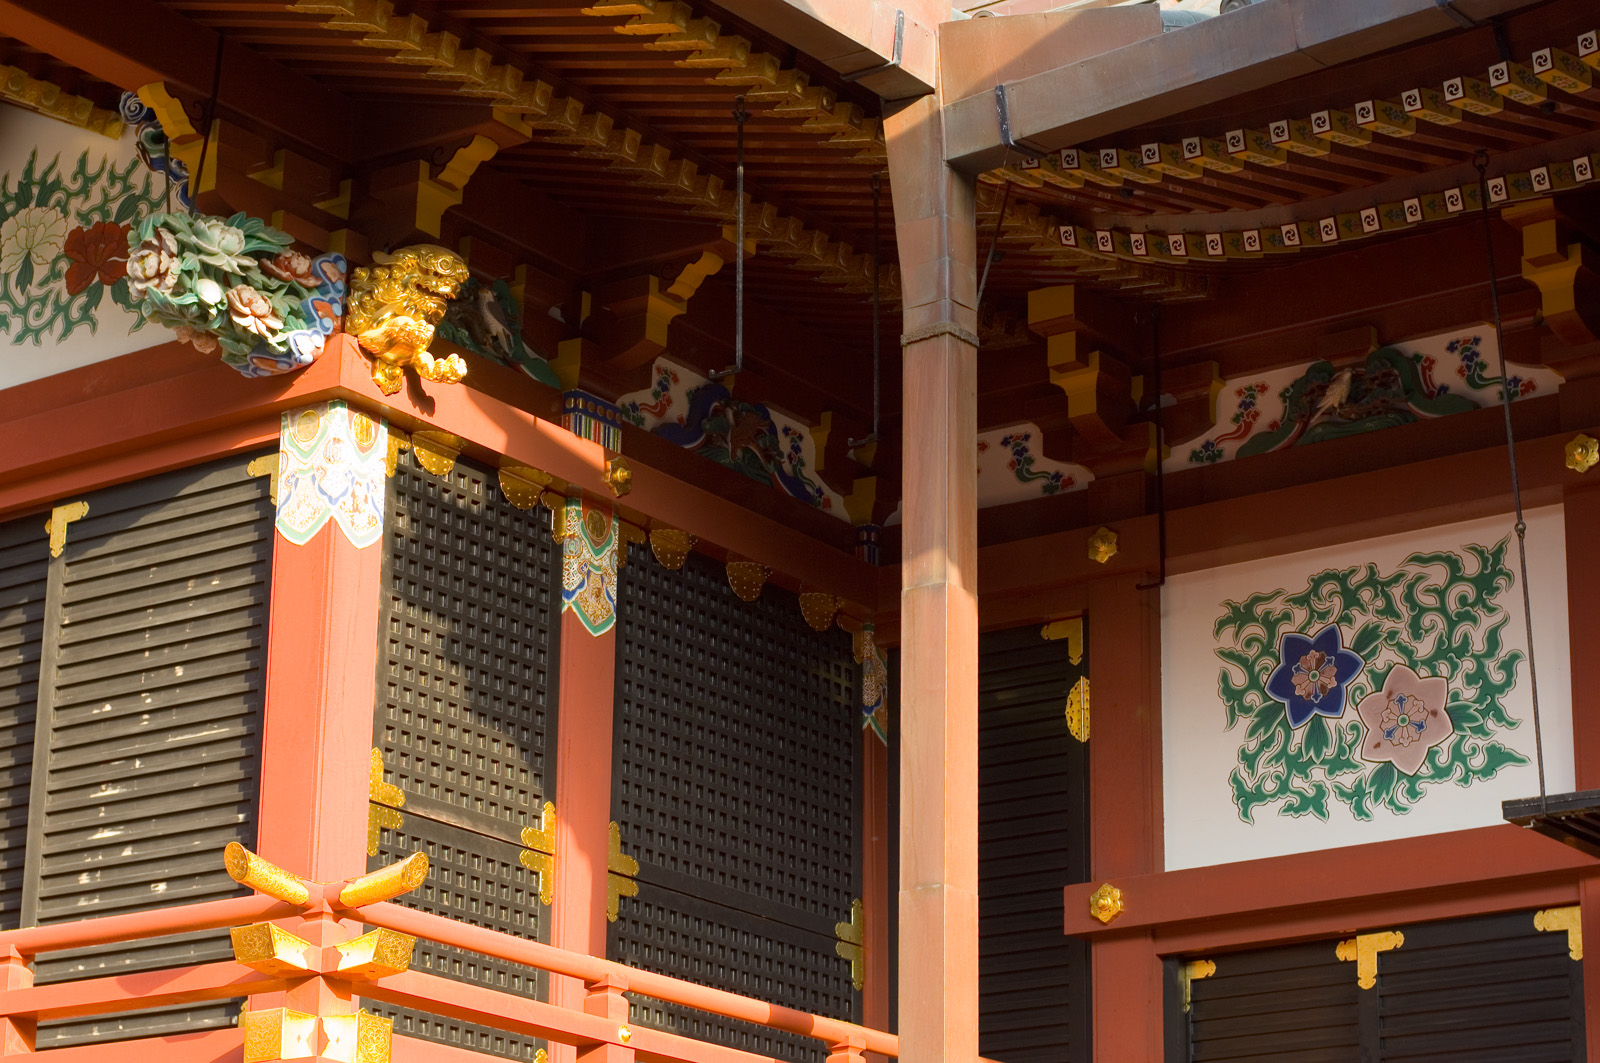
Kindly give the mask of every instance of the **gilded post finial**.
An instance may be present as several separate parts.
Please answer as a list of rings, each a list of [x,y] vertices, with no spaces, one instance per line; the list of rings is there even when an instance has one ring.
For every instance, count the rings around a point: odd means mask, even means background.
[[[418,887],[426,880],[430,861],[425,853],[418,852],[400,861],[352,880],[344,886],[339,895],[339,903],[346,908],[355,908],[392,899]]]
[[[305,905],[310,897],[310,891],[302,879],[258,856],[238,842],[229,842],[224,851],[224,864],[229,875],[236,881],[256,891],[293,904]]]
[[[604,479],[616,497],[621,497],[631,491],[633,474],[629,465],[622,456],[607,460]]]

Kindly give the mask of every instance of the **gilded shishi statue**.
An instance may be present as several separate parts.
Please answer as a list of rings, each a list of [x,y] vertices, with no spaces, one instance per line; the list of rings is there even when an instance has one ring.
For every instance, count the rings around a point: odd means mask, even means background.
[[[390,254],[374,253],[376,265],[353,270],[345,331],[355,336],[363,349],[375,357],[372,376],[384,394],[393,394],[401,388],[405,366],[411,365],[423,379],[447,383],[459,382],[468,369],[458,354],[437,360],[428,351],[436,326],[445,316],[448,303],[469,275],[466,263],[457,254],[437,245],[413,245]]]

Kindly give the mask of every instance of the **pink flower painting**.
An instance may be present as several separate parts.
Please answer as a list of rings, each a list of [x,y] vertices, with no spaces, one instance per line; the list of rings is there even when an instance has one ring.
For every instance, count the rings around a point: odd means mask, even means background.
[[[1413,775],[1422,767],[1430,749],[1447,741],[1455,731],[1446,707],[1449,696],[1448,679],[1441,677],[1420,677],[1409,667],[1397,663],[1389,670],[1381,688],[1363,698],[1356,709],[1365,731],[1360,750],[1361,759],[1371,762],[1391,762],[1402,774]]]

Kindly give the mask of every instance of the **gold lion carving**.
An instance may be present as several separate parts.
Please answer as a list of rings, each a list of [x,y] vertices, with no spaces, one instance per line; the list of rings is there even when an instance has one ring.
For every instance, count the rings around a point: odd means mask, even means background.
[[[469,275],[465,261],[455,253],[435,245],[413,245],[390,254],[374,253],[375,266],[355,268],[352,275],[345,331],[355,336],[363,350],[375,357],[371,375],[384,394],[394,394],[400,389],[406,365],[412,366],[423,379],[446,383],[460,382],[468,368],[458,354],[437,360],[428,351],[437,324],[443,319],[449,301]]]

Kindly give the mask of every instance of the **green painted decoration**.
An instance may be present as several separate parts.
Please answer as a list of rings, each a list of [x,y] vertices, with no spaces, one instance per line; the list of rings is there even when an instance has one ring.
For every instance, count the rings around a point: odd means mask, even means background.
[[[1411,554],[1391,573],[1371,564],[1319,572],[1301,590],[1273,589],[1225,602],[1213,628],[1221,667],[1217,684],[1229,728],[1243,733],[1230,783],[1239,817],[1248,824],[1264,809],[1283,816],[1327,819],[1333,802],[1345,805],[1357,820],[1371,820],[1379,808],[1404,815],[1441,783],[1467,787],[1529,760],[1501,739],[1520,724],[1506,707],[1525,653],[1507,645],[1507,626],[1513,618],[1500,602],[1515,580],[1507,560],[1509,537],[1493,546]]]

